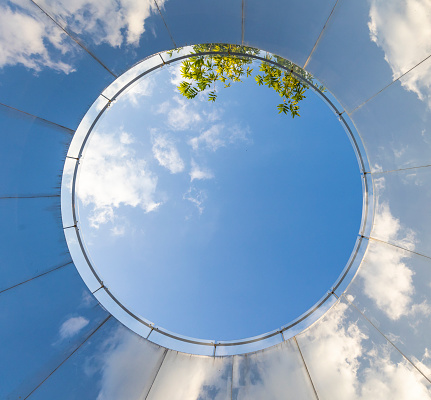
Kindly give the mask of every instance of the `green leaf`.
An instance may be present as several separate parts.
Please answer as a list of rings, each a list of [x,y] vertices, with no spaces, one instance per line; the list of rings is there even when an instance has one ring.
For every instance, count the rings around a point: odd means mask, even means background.
[[[263,85],[264,81],[263,82],[263,77],[261,75],[257,75],[255,78],[256,81],[259,86],[262,85]]]
[[[209,101],[215,102],[217,95],[215,91],[211,91],[209,94],[208,98],[208,102]]]
[[[224,88],[230,87],[233,82],[241,82],[243,76],[248,77],[252,75],[254,60],[248,57],[230,55],[230,52],[248,55],[258,55],[259,51],[250,47],[235,45],[214,44],[193,45],[193,50],[196,54],[209,51],[216,52],[212,55],[199,55],[183,60],[180,72],[183,78],[190,80],[182,82],[178,87],[179,92],[184,96],[190,99],[196,97],[200,92],[205,91],[214,84],[214,90],[209,93],[208,101],[216,101],[215,81],[222,81]],[[288,69],[287,71],[267,62],[262,62],[259,67],[260,74],[254,77],[258,85],[265,85],[275,91],[283,100],[282,104],[277,105],[278,113],[290,114],[293,118],[299,115],[299,103],[306,98],[305,93],[310,87],[296,76],[298,75],[313,84],[313,76],[301,68],[280,57],[266,54],[266,60],[274,60]],[[219,55],[215,53],[228,51],[229,55]],[[319,86],[320,91],[325,91],[325,87]]]

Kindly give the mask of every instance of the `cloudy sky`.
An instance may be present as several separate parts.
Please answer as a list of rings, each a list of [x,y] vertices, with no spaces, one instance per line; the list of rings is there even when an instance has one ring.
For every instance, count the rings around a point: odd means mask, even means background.
[[[98,268],[106,276],[109,287],[133,309],[169,329],[194,336],[226,338],[248,336],[279,326],[305,310],[330,287],[348,258],[359,224],[360,196],[357,165],[343,132],[328,110],[311,95],[303,105],[303,118],[294,121],[277,115],[274,106],[278,99],[269,92],[246,84],[210,105],[200,98],[191,103],[176,94],[173,83],[178,82],[178,73],[174,67],[140,83],[114,105],[93,135],[80,184],[83,233]],[[337,80],[330,88],[349,86],[355,101],[363,101],[403,73],[407,74],[353,115],[366,143],[373,171],[428,164],[431,142],[429,129],[431,66],[429,61],[407,72],[430,55],[430,6],[428,0],[371,0],[367,2],[338,2],[341,21],[363,20],[359,26],[331,25],[319,45],[340,53],[356,52],[347,65],[334,61],[335,53],[316,52],[320,76]],[[62,264],[67,267],[2,294],[9,307],[1,316],[3,325],[17,327],[17,335],[5,328],[0,334],[4,365],[20,364],[19,371],[7,368],[0,394],[5,396],[23,380],[32,388],[43,364],[43,373],[51,371],[107,317],[82,283],[58,237],[59,220],[51,217],[56,204],[35,198],[18,210],[3,202],[3,220],[21,231],[8,233],[3,242],[18,247],[26,235],[28,254],[14,253],[14,265],[26,266],[11,270],[5,280],[12,283],[23,275]],[[410,252],[429,254],[429,213],[422,213],[419,222],[410,215],[427,206],[429,175],[424,168],[405,177],[395,172],[375,181],[378,194],[373,235],[405,250],[373,241],[348,296],[400,348],[426,372],[431,365],[431,346],[422,332],[429,332],[431,309],[427,296],[431,287],[428,258]],[[1,101],[73,128],[77,126],[84,112],[77,104],[89,106],[113,77],[26,0],[13,0],[0,4],[0,45]],[[375,392],[386,398],[425,398],[430,396],[409,364],[389,347],[344,299],[324,319],[298,338],[319,392],[328,389],[330,398],[376,399]],[[116,72],[153,52],[172,47],[172,43],[152,1],[100,0],[65,1],[39,0],[40,4]],[[140,397],[145,367],[158,365],[161,355],[148,343],[113,323],[114,329],[97,336],[73,356],[82,357],[77,365],[71,358],[41,388],[55,390],[80,381],[81,389],[92,388],[97,398]],[[63,131],[51,130],[15,116],[7,120],[7,134],[3,135],[1,179],[8,191],[21,195],[51,193],[58,184],[59,161],[67,140]],[[268,365],[250,365],[248,375],[235,365],[237,398],[250,398],[250,391],[259,396],[287,381],[281,372],[292,367],[268,355]],[[209,395],[229,384],[229,373],[220,380],[217,373],[226,369],[223,364],[199,373],[188,368],[189,357],[170,357],[171,365],[187,366],[174,385],[189,384],[176,392],[188,396]],[[162,10],[175,16],[185,2],[157,1]],[[155,387],[163,394],[174,395],[162,379],[173,380],[166,369]],[[25,331],[38,341],[22,340]],[[361,47],[361,60],[357,59],[357,39]],[[345,34],[354,29],[354,42]],[[273,365],[276,372],[264,376]],[[101,384],[94,387],[95,375]],[[338,65],[343,71],[333,74]]]
[[[327,106],[310,91],[302,106],[301,117],[294,119],[277,113],[278,95],[268,88],[256,86],[253,78],[221,92],[215,103],[208,103],[204,93],[193,100],[184,99],[177,91],[179,65],[172,65],[150,75],[130,89],[110,107],[93,133],[83,159],[78,187],[81,231],[94,263],[110,290],[137,313],[167,329],[191,336],[230,339],[256,335],[275,328],[298,316],[319,300],[333,284],[350,256],[359,229],[361,210],[361,183],[355,156],[342,127]],[[335,245],[332,236],[340,237]],[[223,297],[219,291],[223,285]]]

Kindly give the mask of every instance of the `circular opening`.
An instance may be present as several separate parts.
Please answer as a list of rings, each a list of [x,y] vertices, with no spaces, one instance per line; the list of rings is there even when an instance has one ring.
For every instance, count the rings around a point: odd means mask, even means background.
[[[91,289],[96,296],[108,294],[133,323],[139,321],[157,331],[179,338],[185,336],[229,341],[258,335],[284,326],[310,309],[330,290],[343,270],[355,245],[361,222],[361,179],[355,154],[343,127],[334,115],[334,106],[322,100],[326,92],[309,74],[285,60],[253,49],[195,46],[191,51],[212,52],[205,55],[182,54],[183,50],[156,56],[134,67],[105,90],[82,122],[69,152],[73,223],[83,257],[74,261],[89,286],[88,275],[93,275],[97,281]],[[112,307],[99,298],[110,312]]]

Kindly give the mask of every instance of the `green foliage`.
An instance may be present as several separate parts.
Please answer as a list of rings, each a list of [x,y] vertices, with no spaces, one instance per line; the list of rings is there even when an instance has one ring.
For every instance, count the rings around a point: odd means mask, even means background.
[[[222,52],[226,54],[197,55],[183,60],[181,68],[181,76],[187,80],[180,83],[178,90],[183,96],[189,99],[196,97],[199,93],[212,88],[208,95],[208,101],[216,102],[217,94],[216,82],[221,82],[224,88],[231,87],[232,83],[242,82],[242,77],[249,78],[253,71],[253,59],[246,55],[260,55],[260,50],[249,47],[234,45],[214,44],[194,45],[193,49],[196,54],[208,52]],[[279,94],[283,102],[277,105],[278,113],[290,114],[293,118],[299,115],[299,103],[306,97],[305,92],[309,87],[291,73],[294,72],[303,77],[312,83],[313,79],[311,75],[296,65],[280,57],[266,54],[265,58],[269,61],[273,60],[287,68],[289,71],[279,68],[268,62],[262,62],[259,67],[259,74],[255,76],[256,83],[260,86],[267,86]],[[319,87],[323,92],[325,87]]]

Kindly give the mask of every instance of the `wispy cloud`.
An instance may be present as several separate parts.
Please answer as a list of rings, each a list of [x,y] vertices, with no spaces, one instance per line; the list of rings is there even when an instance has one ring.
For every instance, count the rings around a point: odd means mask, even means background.
[[[169,127],[173,130],[186,130],[190,128],[198,123],[202,120],[200,113],[196,109],[193,103],[177,96],[174,96],[173,100],[164,102],[160,104],[156,111],[158,113],[163,114],[167,116],[167,122]]]
[[[205,120],[206,121],[210,123],[217,121],[221,119],[224,113],[223,109],[219,108],[215,108],[211,111],[204,111],[203,113],[203,117]]]
[[[431,3],[427,0],[394,0],[390,1],[380,0],[371,0],[369,28],[371,39],[384,51],[386,60],[392,70],[394,80],[414,66],[411,62],[418,63],[431,53],[431,11]],[[420,99],[428,102],[431,109],[431,65],[425,64],[411,71],[400,81],[404,88],[417,94]]]
[[[188,80],[184,78],[183,78],[181,73],[182,63],[180,62],[176,62],[178,63],[171,64],[171,66],[170,70],[171,76],[170,80],[171,84],[175,86],[179,86],[181,82],[186,81]]]
[[[155,158],[159,163],[162,166],[166,168],[173,174],[175,174],[183,171],[185,167],[182,159],[176,147],[174,142],[165,135],[157,133],[156,131],[153,131],[152,138],[152,151]]]
[[[192,186],[189,189],[183,196],[183,199],[189,201],[194,205],[195,205],[200,215],[203,213],[204,209],[203,204],[207,198],[207,194],[204,190],[198,189]]]
[[[61,341],[62,340],[63,340],[71,337],[75,335],[89,323],[89,320],[81,316],[77,317],[72,317],[65,321],[61,326],[59,332]]]
[[[227,127],[223,124],[216,124],[204,131],[198,136],[194,137],[189,140],[189,143],[193,150],[197,150],[200,148],[204,148],[214,152],[220,148],[237,142],[244,141],[249,142],[248,136],[251,130],[247,127],[240,127],[239,125],[235,125]]]
[[[212,179],[214,176],[213,172],[207,169],[201,168],[192,158],[191,162],[190,179],[191,183],[195,180],[201,180]]]
[[[133,107],[137,108],[141,106],[141,101],[143,97],[147,97],[152,95],[155,84],[151,77],[147,77],[147,78],[139,80],[138,84],[133,86],[121,97],[121,101],[125,101],[132,105]]]
[[[114,226],[111,230],[111,234],[114,236],[124,236],[126,232],[126,230],[125,226]]]
[[[94,209],[90,219],[90,224],[95,228],[109,221],[113,221],[115,217],[115,209],[123,205],[134,207],[140,206],[147,213],[156,209],[161,204],[154,199],[157,185],[157,179],[148,168],[144,159],[135,158],[133,147],[133,137],[125,132],[121,132],[117,134],[102,134],[94,131],[88,150],[85,154],[78,186],[78,196],[85,206],[93,205]]]
[[[217,124],[208,129],[198,136],[191,139],[189,142],[193,150],[197,150],[201,145],[215,152],[218,148],[225,146],[225,142],[222,137],[222,133],[225,127],[221,124]]]
[[[82,293],[82,306],[87,307],[89,307],[93,306],[98,303],[97,302],[95,299],[95,297],[86,289],[84,289]]]

